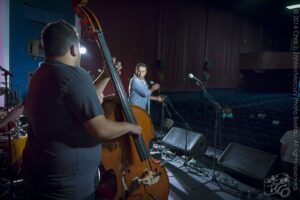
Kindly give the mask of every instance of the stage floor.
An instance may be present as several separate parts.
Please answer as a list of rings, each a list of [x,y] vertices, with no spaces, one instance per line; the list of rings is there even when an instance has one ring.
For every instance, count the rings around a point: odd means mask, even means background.
[[[224,169],[218,165],[215,166],[215,171],[212,170],[213,149],[209,147],[204,156],[194,159],[190,157],[185,160],[184,156],[176,154],[165,148],[164,146],[160,145],[159,148],[153,149],[151,150],[151,154],[154,158],[163,160],[161,164],[165,166],[169,179],[169,196],[168,200],[201,200],[199,199],[208,200],[238,200],[242,199],[249,200],[273,200],[284,199],[277,195],[266,196],[264,193],[263,188],[258,189],[241,182],[224,172]],[[23,184],[17,184],[15,190],[16,200],[28,200],[28,192]],[[0,187],[0,199],[7,200],[12,200],[8,196],[8,188]],[[299,190],[298,191],[298,197],[292,195],[285,199],[292,200],[300,199]],[[216,154],[216,158],[220,156],[222,152],[217,150]],[[0,182],[0,186],[4,186],[5,183]],[[212,180],[213,174],[215,175],[215,179]]]
[[[190,159],[184,160],[184,156],[177,155],[166,149],[162,151],[156,151],[152,150],[151,153],[155,158],[161,158],[162,162],[166,169],[169,177],[170,188],[168,200],[197,200],[201,199],[210,200],[222,200],[257,199],[262,199],[266,200],[271,199],[275,200],[278,199],[283,199],[278,195],[265,196],[263,189],[257,189],[241,182],[224,172],[221,166],[216,165],[216,169],[213,173],[212,167],[212,161],[206,156],[212,156],[213,150],[212,148],[208,148],[205,156],[196,160],[194,159]],[[286,199],[299,199],[299,197],[291,197],[291,196]],[[217,151],[217,158],[222,152]],[[213,174],[214,172],[216,178],[212,181]]]

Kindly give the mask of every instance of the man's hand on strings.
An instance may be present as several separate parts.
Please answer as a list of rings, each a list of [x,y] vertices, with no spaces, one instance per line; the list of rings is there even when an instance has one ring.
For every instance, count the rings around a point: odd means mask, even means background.
[[[120,76],[121,74],[121,73],[123,66],[122,68],[122,63],[120,61],[116,61],[116,59],[114,56],[112,59],[112,63],[114,64],[115,68]],[[103,72],[102,76],[106,77],[104,78],[109,78],[110,76],[109,69],[108,71],[107,65],[105,61],[103,61]]]

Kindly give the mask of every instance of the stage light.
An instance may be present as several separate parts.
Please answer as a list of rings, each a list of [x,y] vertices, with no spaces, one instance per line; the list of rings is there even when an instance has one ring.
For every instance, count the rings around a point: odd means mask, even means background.
[[[290,10],[300,8],[300,4],[295,4],[291,5],[285,7]]]
[[[86,54],[87,50],[84,46],[81,46],[80,49],[80,53],[82,54]]]

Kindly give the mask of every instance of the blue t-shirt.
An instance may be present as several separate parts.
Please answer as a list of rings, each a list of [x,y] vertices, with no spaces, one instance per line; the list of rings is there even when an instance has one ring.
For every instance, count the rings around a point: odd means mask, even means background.
[[[95,186],[94,182],[100,161],[101,155],[101,144],[87,132],[83,125],[84,122],[97,116],[104,114],[98,98],[92,81],[88,73],[83,69],[79,67],[73,67],[56,62],[42,64],[32,77],[26,101],[26,106],[29,122],[27,143],[23,155],[23,165],[24,177],[31,186],[39,199],[68,199],[72,200],[93,198]]]

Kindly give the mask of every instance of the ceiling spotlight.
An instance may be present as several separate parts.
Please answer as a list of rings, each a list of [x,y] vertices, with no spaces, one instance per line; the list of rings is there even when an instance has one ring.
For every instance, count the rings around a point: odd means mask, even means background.
[[[80,49],[80,53],[82,54],[86,54],[87,50],[84,46],[81,46]]]
[[[300,4],[294,4],[292,5],[286,6],[286,8],[291,10],[294,9],[300,8]]]

